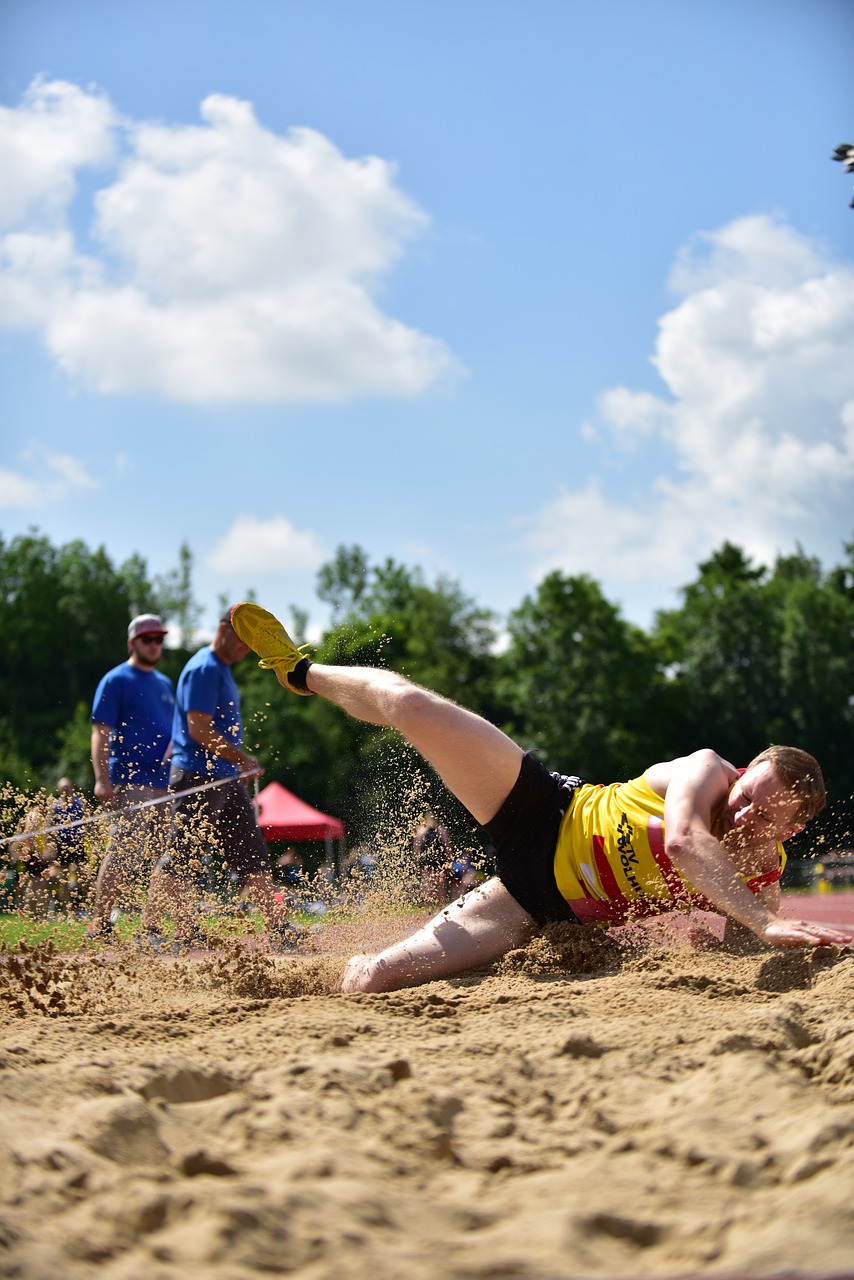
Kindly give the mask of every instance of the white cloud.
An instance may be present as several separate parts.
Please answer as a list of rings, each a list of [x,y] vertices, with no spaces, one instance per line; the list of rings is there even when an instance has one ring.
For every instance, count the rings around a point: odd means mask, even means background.
[[[31,84],[19,108],[0,107],[0,171],[4,175],[0,187],[0,227],[16,226],[28,216],[38,215],[50,221],[60,217],[75,193],[77,169],[105,165],[112,157],[117,117],[107,98],[62,81],[49,82],[37,77]]]
[[[74,381],[102,393],[150,393],[185,402],[335,400],[365,395],[415,396],[457,367],[445,344],[383,313],[375,299],[377,285],[428,221],[425,213],[395,185],[394,167],[378,157],[347,159],[323,134],[305,128],[278,135],[258,124],[250,104],[217,94],[203,100],[200,125],[159,125],[120,120],[104,98],[66,84],[37,82],[22,104],[0,118],[0,144],[14,159],[5,206],[7,233],[0,238],[0,307],[8,327],[35,328],[58,363]],[[113,145],[119,158],[95,198],[91,233],[99,253],[81,251],[65,218],[77,170],[85,164],[103,163]]]
[[[674,583],[692,580],[698,561],[728,538],[764,564],[799,541],[809,550],[839,554],[854,525],[854,269],[825,257],[820,247],[790,227],[765,217],[744,218],[702,238],[680,254],[671,280],[681,299],[662,317],[653,361],[668,392],[667,398],[620,387],[604,392],[599,403],[604,428],[620,445],[643,443],[645,470],[627,502],[603,494],[597,482],[562,493],[534,517],[527,536],[535,580],[555,567],[570,573],[589,572],[637,615]],[[610,470],[608,484],[613,493],[616,472]]]
[[[250,515],[237,517],[230,528],[209,553],[206,558],[208,567],[220,573],[264,573],[278,571],[301,571],[317,569],[328,555],[314,533],[298,531],[286,517],[280,515],[264,521]]]
[[[0,469],[0,509],[21,508],[38,505],[42,500],[42,488],[38,480],[4,469]]]
[[[74,493],[98,491],[100,484],[91,477],[80,460],[68,454],[59,454],[36,445],[28,449],[22,458],[27,471],[0,470],[0,509],[36,507],[52,504]]]
[[[97,490],[100,486],[88,473],[80,461],[69,454],[60,454],[46,451],[44,455],[46,464],[54,474],[56,483],[61,486],[64,491],[76,490],[91,491]]]
[[[613,428],[618,440],[626,444],[637,444],[641,438],[648,436],[664,426],[670,413],[670,408],[662,402],[660,398],[648,392],[634,392],[622,386],[605,391],[599,398],[599,410],[606,423]],[[582,433],[589,437],[589,427],[583,426]]]

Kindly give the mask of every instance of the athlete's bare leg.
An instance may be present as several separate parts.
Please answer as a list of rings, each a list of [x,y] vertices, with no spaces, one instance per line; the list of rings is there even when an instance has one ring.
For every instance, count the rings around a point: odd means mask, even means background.
[[[342,708],[356,719],[397,729],[433,766],[445,784],[481,825],[489,822],[501,808],[518,777],[523,755],[522,749],[496,727],[475,714],[385,669],[311,665],[306,676],[307,689]],[[444,908],[431,922],[406,939],[375,956],[356,956],[348,963],[340,988],[349,992],[387,991],[454,975],[490,962],[529,938],[535,923],[497,878]]]
[[[447,787],[482,825],[489,822],[502,806],[518,777],[523,754],[521,748],[495,726],[467,710],[393,672],[371,668],[326,666],[315,662],[308,670],[306,688],[342,708],[356,719],[397,729],[435,769]]]
[[[498,879],[493,878],[443,909],[426,925],[402,941],[373,956],[355,956],[347,963],[339,988],[345,992],[383,992],[453,976],[477,966],[491,963],[512,948],[527,942],[536,924]]]

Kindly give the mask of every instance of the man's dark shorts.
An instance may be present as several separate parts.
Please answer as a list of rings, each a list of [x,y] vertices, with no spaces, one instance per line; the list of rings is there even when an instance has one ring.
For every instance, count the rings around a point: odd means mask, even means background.
[[[496,850],[497,875],[513,897],[541,926],[549,921],[578,921],[558,889],[554,874],[554,858],[560,824],[582,779],[548,772],[543,765],[527,753],[523,758],[518,778],[507,799],[493,820],[485,828]]]
[[[244,785],[236,779],[228,779],[221,784],[182,798],[180,793],[206,784],[210,779],[173,767],[170,776],[170,793],[176,794],[169,851],[159,865],[161,869],[180,876],[192,876],[199,871],[203,859],[209,855],[221,857],[240,878],[271,871],[266,842],[258,825],[253,804]]]

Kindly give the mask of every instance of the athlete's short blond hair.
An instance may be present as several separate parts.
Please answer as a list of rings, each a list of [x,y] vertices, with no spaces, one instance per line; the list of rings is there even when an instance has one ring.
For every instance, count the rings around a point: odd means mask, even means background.
[[[797,796],[801,802],[794,819],[800,824],[805,824],[818,814],[826,805],[826,789],[820,765],[813,755],[799,748],[780,745],[770,745],[752,760],[748,768],[766,761],[770,762],[778,781]]]

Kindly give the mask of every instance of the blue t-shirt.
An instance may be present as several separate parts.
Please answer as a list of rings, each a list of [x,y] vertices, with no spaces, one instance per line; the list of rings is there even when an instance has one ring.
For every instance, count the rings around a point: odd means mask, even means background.
[[[172,733],[174,741],[172,764],[186,771],[214,778],[234,777],[240,772],[237,764],[206,752],[188,733],[187,712],[200,712],[213,717],[213,729],[240,748],[242,741],[242,722],[240,712],[240,695],[230,666],[217,657],[209,646],[194,654],[185,666],[178,680]]]
[[[81,796],[74,794],[67,800],[63,797],[57,798],[53,807],[53,824],[61,828],[54,833],[54,841],[65,849],[76,849],[82,842],[82,827],[65,824],[79,823],[85,816],[84,804]]]
[[[106,673],[97,687],[91,717],[91,721],[105,724],[111,729],[110,742],[109,777],[113,785],[132,784],[164,788],[168,786],[169,766],[168,759],[175,699],[171,681],[159,671],[145,670],[126,662]]]

